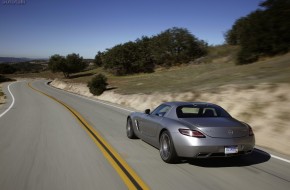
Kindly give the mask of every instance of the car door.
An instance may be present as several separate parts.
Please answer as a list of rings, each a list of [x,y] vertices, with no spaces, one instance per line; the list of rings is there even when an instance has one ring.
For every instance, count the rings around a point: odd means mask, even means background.
[[[156,135],[158,128],[162,127],[161,126],[161,123],[163,119],[163,116],[170,110],[171,106],[164,104],[163,104],[158,107],[150,114],[146,116],[142,122],[142,128],[143,126],[142,132],[146,139],[150,140],[151,141],[150,139],[155,138],[157,134]]]

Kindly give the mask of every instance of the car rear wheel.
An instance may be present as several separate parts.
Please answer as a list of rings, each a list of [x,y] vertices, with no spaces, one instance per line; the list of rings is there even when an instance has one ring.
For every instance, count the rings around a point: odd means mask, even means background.
[[[135,132],[134,134],[132,119],[130,118],[127,119],[126,129],[126,133],[128,138],[131,139],[135,139],[136,137]]]
[[[167,163],[176,163],[178,159],[178,157],[176,153],[172,139],[168,131],[165,131],[161,134],[160,139],[160,145],[159,152],[160,150],[160,155],[163,161]]]

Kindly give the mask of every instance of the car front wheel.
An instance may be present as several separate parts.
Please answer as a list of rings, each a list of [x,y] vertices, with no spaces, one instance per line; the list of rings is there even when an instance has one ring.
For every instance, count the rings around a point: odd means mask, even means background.
[[[161,134],[160,139],[160,145],[159,152],[160,150],[160,155],[163,161],[167,163],[176,163],[178,159],[178,157],[176,153],[172,139],[170,133],[167,131],[165,131]]]

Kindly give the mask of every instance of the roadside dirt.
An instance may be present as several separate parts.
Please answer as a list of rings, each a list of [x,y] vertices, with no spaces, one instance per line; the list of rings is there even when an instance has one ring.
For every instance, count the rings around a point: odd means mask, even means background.
[[[179,93],[158,93],[146,94],[124,95],[118,94],[113,91],[104,92],[101,96],[93,96],[85,84],[77,83],[66,83],[59,80],[55,80],[50,84],[55,87],[86,96],[123,105],[129,107],[142,111],[148,108],[152,109],[163,102],[170,101],[201,101],[215,103],[223,107],[234,117],[242,121],[246,122],[252,126],[256,136],[256,144],[259,146],[265,147],[290,156],[290,127],[289,123],[290,109],[290,84],[262,84],[245,87],[237,85],[229,85],[218,88],[214,91],[210,91]]]

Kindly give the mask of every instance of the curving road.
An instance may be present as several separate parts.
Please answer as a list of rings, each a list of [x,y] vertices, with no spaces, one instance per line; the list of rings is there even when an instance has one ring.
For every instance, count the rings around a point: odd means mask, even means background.
[[[10,90],[15,99],[13,106],[5,114],[1,115],[13,102],[6,83],[3,90],[8,96],[8,103],[0,108],[0,189],[7,190],[13,190],[70,189],[127,189],[132,187],[126,183],[125,177],[118,170],[95,141],[73,114],[61,104],[50,98],[32,89],[37,89],[60,101],[78,112],[83,119],[118,152],[120,156],[134,172],[134,176],[149,186],[150,189],[220,189],[276,189],[290,189],[290,163],[274,158],[271,154],[279,155],[263,149],[257,148],[252,155],[242,159],[222,159],[190,160],[174,165],[164,163],[160,158],[158,150],[140,140],[128,140],[125,133],[126,117],[130,111],[125,108],[120,108],[116,105],[100,102],[59,90],[48,86],[44,80],[31,81],[32,88],[24,81],[11,84]],[[289,157],[281,156],[289,160]]]

